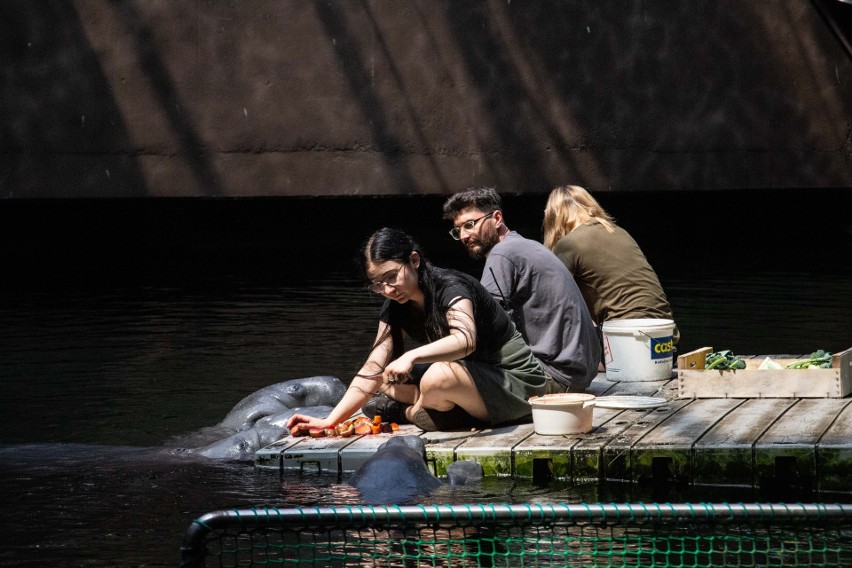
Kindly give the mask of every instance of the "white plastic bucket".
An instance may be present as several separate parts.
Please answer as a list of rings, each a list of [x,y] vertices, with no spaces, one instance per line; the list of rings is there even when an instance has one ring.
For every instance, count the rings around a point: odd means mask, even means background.
[[[561,435],[590,432],[592,428],[593,408],[596,399],[595,395],[582,393],[560,393],[529,398],[532,409],[532,414],[535,432],[541,435]]]
[[[614,381],[653,381],[670,379],[672,373],[674,348],[673,343],[674,321],[670,319],[624,319],[607,321],[602,324],[604,355],[607,379]]]

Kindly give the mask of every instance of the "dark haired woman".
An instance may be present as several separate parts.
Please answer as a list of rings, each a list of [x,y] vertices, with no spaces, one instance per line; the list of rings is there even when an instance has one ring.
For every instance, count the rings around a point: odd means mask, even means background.
[[[299,424],[312,428],[329,428],[347,419],[363,406],[366,416],[380,415],[388,422],[412,423],[427,431],[461,429],[498,425],[528,420],[531,414],[528,398],[557,391],[556,385],[544,372],[515,328],[510,318],[478,281],[467,274],[432,266],[411,237],[398,229],[384,228],[374,233],[365,244],[363,254],[370,289],[386,298],[381,312],[377,338],[365,364],[353,379],[344,397],[325,420],[296,414],[288,422],[289,428]],[[417,344],[407,351],[405,341]]]

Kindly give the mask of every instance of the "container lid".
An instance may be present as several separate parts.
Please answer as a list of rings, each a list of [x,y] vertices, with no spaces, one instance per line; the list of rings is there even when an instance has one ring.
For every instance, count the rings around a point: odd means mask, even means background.
[[[669,403],[665,398],[644,396],[626,395],[613,395],[611,396],[603,396],[597,397],[595,405],[602,408],[623,409],[647,409],[659,407]]]
[[[670,328],[674,329],[674,321],[670,319],[627,319],[617,320],[604,321],[601,329],[610,331],[619,330],[632,331],[637,329],[654,330]]]
[[[540,396],[532,397],[529,400],[530,404],[549,405],[582,404],[596,399],[596,395],[585,393],[557,393]]]

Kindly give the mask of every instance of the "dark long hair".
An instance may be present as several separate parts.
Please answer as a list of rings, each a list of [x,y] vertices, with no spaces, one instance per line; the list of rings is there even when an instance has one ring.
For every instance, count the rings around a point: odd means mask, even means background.
[[[411,255],[416,252],[420,258],[420,263],[417,269],[418,285],[424,296],[425,333],[427,341],[431,342],[447,335],[449,331],[446,315],[439,310],[435,302],[436,275],[431,264],[416,241],[411,236],[399,229],[385,227],[376,231],[365,243],[361,257],[364,263],[364,273],[370,263],[381,263],[389,261],[398,261],[404,263],[411,263]],[[399,357],[404,351],[402,331],[403,323],[410,315],[410,307],[390,302],[389,316],[390,332],[393,342],[393,358]],[[381,336],[374,347],[386,340],[387,336]]]

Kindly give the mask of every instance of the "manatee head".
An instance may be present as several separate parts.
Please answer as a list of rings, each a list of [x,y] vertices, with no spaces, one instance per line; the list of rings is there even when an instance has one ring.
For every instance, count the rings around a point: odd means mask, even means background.
[[[419,438],[415,436],[401,436],[392,438],[380,446],[375,453],[360,467],[349,481],[349,484],[357,488],[365,502],[376,504],[396,504],[414,501],[418,497],[427,495],[443,484],[430,472],[424,458],[423,450],[414,449],[412,445],[417,445],[415,441],[403,438]]]

